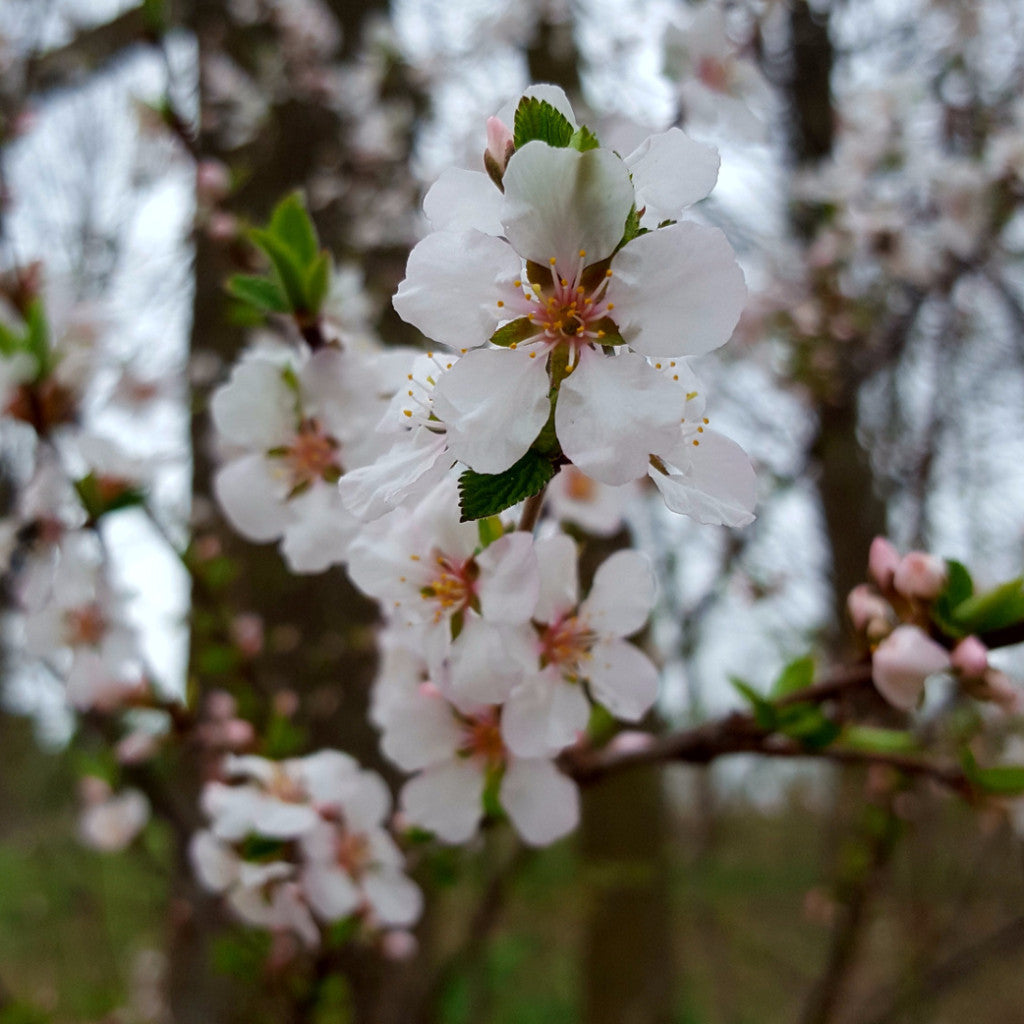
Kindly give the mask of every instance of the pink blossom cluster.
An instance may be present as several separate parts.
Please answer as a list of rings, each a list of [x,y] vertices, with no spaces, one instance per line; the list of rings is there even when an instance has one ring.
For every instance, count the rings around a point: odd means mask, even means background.
[[[879,693],[892,705],[907,712],[915,708],[923,696],[927,677],[940,673],[955,673],[963,689],[977,699],[995,702],[1013,713],[1021,709],[1021,694],[1004,673],[989,665],[987,647],[977,636],[967,636],[950,649],[931,636],[929,607],[945,590],[949,573],[945,561],[930,553],[914,550],[902,556],[887,539],[880,537],[874,539],[869,552],[869,571],[874,584],[860,584],[850,592],[847,605],[853,626],[872,646],[872,676]]]

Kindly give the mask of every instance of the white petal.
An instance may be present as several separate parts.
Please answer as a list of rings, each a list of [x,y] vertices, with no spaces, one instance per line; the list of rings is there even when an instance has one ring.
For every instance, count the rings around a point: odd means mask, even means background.
[[[473,835],[481,818],[484,777],[477,765],[471,760],[455,760],[428,769],[407,783],[401,792],[401,806],[410,823],[435,833],[442,839],[452,843],[462,843]]]
[[[406,275],[393,299],[394,308],[402,318],[416,327],[428,337],[457,349],[474,348],[487,342],[505,316],[497,305],[498,297],[513,290],[513,282],[521,276],[522,262],[504,241],[477,231],[438,231],[426,237],[414,247],[409,257]]]
[[[486,234],[498,236],[504,233],[501,222],[502,194],[486,173],[459,168],[450,168],[443,173],[429,190],[423,202],[424,211],[434,230],[444,229],[457,230],[475,229]]]
[[[323,572],[333,565],[343,564],[347,558],[350,546],[360,526],[357,520],[343,508],[340,494],[335,486],[319,480],[305,492],[290,500],[288,506],[293,520],[285,530],[281,550],[291,572],[298,574],[311,574]]]
[[[627,352],[611,357],[589,350],[582,350],[577,368],[561,383],[555,414],[556,433],[566,455],[585,473],[608,484],[619,485],[643,476],[649,464],[649,454],[677,436],[685,396],[675,385],[636,354]]]
[[[700,437],[698,446],[692,446],[690,439],[683,442],[690,449],[678,457],[680,462],[674,462],[672,453],[665,456],[667,475],[651,466],[649,473],[671,511],[687,515],[706,525],[745,526],[755,519],[753,511],[756,501],[756,477],[748,456],[739,445],[724,436],[706,430]]]
[[[587,668],[591,691],[594,697],[616,717],[632,722],[639,720],[655,702],[658,690],[658,671],[650,659],[634,646],[622,639],[594,645]]]
[[[577,555],[576,543],[567,535],[560,533],[550,537],[539,539],[535,545],[541,577],[541,588],[534,615],[537,622],[552,623],[563,617],[575,608],[578,602]]]
[[[189,845],[189,853],[193,868],[201,883],[207,889],[214,892],[223,892],[234,883],[238,876],[239,858],[232,848],[215,837],[211,832],[204,830],[194,834]]]
[[[627,169],[618,156],[608,150],[596,149],[582,153],[572,148],[553,148],[540,141],[532,141],[516,152],[509,161],[503,180],[505,199],[503,219],[506,235],[517,252],[528,259],[546,266],[553,256],[562,273],[573,272],[579,263],[579,250],[586,251],[585,264],[598,262],[611,254],[623,236],[626,219],[633,205],[634,193]]]
[[[513,824],[524,840],[532,845],[547,845],[572,831],[579,821],[579,794],[575,783],[560,773],[549,760],[514,760],[509,765],[501,782],[500,799]]]
[[[489,545],[475,560],[482,571],[477,585],[483,616],[497,624],[520,624],[530,620],[539,595],[540,581],[537,557],[534,551],[532,533],[516,531],[500,538]]]
[[[422,893],[418,886],[400,872],[392,869],[369,873],[363,880],[363,890],[377,917],[384,926],[407,926],[416,922],[422,912],[423,902]]]
[[[556,670],[550,669],[517,687],[503,707],[501,723],[502,735],[509,749],[519,757],[548,757],[575,743],[589,721],[590,706],[579,685],[564,681]]]
[[[280,536],[291,519],[285,500],[287,487],[282,480],[274,475],[269,460],[260,454],[250,454],[232,461],[218,471],[214,478],[214,491],[222,510],[234,529],[246,539],[256,542],[271,541]]]
[[[598,636],[624,637],[635,633],[645,625],[655,600],[656,582],[649,558],[639,551],[625,550],[614,553],[602,563],[595,574],[590,593],[580,608],[580,616]]]
[[[285,383],[282,374],[284,363],[254,355],[245,358],[234,367],[229,382],[216,390],[211,399],[211,413],[217,430],[231,441],[249,447],[264,450],[279,446],[295,433],[295,397]]]
[[[361,894],[352,879],[338,866],[320,862],[313,862],[302,872],[302,883],[311,908],[321,919],[328,921],[339,920],[355,912],[361,902]]]
[[[479,473],[498,473],[508,468],[524,455],[544,425],[549,414],[548,381],[544,358],[530,358],[526,351],[488,350],[472,352],[460,360],[440,381],[435,392],[435,412],[448,428],[449,452],[454,457]]]
[[[687,221],[639,236],[624,247],[614,259],[607,295],[615,307],[612,315],[623,337],[635,351],[652,356],[679,356],[702,355],[724,344],[733,332],[746,300],[746,286],[731,246],[721,231]]]
[[[712,190],[717,180],[720,160],[717,150],[691,139],[680,129],[674,127],[665,132],[652,135],[624,160],[632,174],[638,209],[646,207],[649,218],[654,224],[667,219],[677,219],[685,208],[705,198]]]
[[[504,641],[504,630],[480,618],[467,616],[462,632],[450,645],[448,658],[449,670],[448,686],[457,702],[486,704],[502,702],[521,679],[522,671],[520,663],[509,656]]]
[[[388,710],[383,726],[381,745],[384,755],[404,771],[409,772],[449,760],[457,748],[461,738],[461,731],[448,703],[441,697],[416,694],[406,702],[398,704]]]

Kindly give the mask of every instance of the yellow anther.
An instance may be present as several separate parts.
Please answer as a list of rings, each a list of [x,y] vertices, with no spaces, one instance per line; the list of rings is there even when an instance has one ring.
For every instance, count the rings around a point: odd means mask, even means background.
[[[460,349],[461,354],[466,354],[468,350],[469,349],[464,347]]]
[[[451,362],[447,362],[449,363],[446,363],[446,369],[451,369],[453,364]]]
[[[699,441],[695,439],[692,443],[694,447],[699,446]]]
[[[609,303],[606,308],[610,311],[614,309],[615,307],[613,303]]]
[[[660,369],[662,368],[662,364],[660,363],[656,363],[654,364],[656,369]]]
[[[531,352],[529,355],[531,359],[536,358],[536,352]]]
[[[613,274],[612,270],[610,268],[606,270],[605,275],[606,278],[610,278],[614,275]]]
[[[579,286],[578,286],[576,290],[576,294],[580,295],[584,294],[585,290],[583,286],[581,285]]]
[[[434,353],[430,351],[429,351],[426,353],[428,358],[433,358]]]
[[[703,426],[699,426],[696,431],[701,434],[705,431]]]
[[[709,419],[706,417],[705,416],[702,420],[702,421],[705,425],[709,424]]]
[[[519,343],[515,342],[511,342],[509,346],[510,349],[513,350],[517,349]]]
[[[675,381],[677,381],[679,380],[679,376],[678,374],[674,374],[672,379]]]
[[[407,379],[411,381],[413,380],[413,375],[414,374],[410,373],[408,374],[407,375]]]
[[[698,391],[692,391],[687,393],[686,398],[687,401],[695,399],[698,395]]]
[[[585,258],[586,256],[586,252],[584,249],[580,249],[578,254],[580,258]]]
[[[533,292],[538,295],[540,294],[541,290],[539,283],[533,283],[531,286]]]
[[[605,337],[606,333],[604,330],[598,330],[597,335],[598,338],[602,338]]]
[[[677,361],[670,361],[670,367],[674,367],[677,365],[676,362]]]
[[[522,286],[522,281],[517,279],[514,283],[514,287],[519,288],[523,287]]]
[[[556,259],[555,257],[551,257],[550,259],[549,257],[549,264],[553,267],[556,263]]]
[[[568,283],[567,279],[563,278],[560,278],[560,283],[562,287],[567,287]]]
[[[504,307],[505,304],[504,304],[503,300],[498,299],[500,300],[497,300],[497,305],[499,308]]]
[[[410,560],[416,562],[420,561],[420,556],[416,554],[412,554],[411,556],[410,554]]]
[[[403,414],[407,417],[411,418],[413,414],[411,410],[403,410]]]

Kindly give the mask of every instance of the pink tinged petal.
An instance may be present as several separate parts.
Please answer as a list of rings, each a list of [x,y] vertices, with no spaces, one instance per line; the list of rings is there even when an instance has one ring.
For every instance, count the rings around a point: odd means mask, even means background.
[[[361,894],[351,878],[339,867],[322,862],[314,862],[305,869],[302,875],[302,884],[312,910],[324,921],[336,921],[348,916],[357,910],[361,902]]]
[[[460,743],[461,731],[448,703],[439,696],[428,696],[416,694],[406,703],[396,704],[387,714],[383,727],[381,746],[384,755],[404,771],[409,772],[449,760],[454,754]]]
[[[525,454],[545,423],[549,414],[548,383],[545,359],[532,357],[525,351],[487,350],[473,352],[461,359],[440,381],[435,391],[434,411],[448,427],[449,451],[454,458],[480,473],[501,473]]]
[[[582,153],[572,148],[553,148],[540,141],[531,141],[513,155],[504,174],[505,202],[503,220],[506,236],[519,254],[546,267],[553,256],[562,273],[573,272],[580,262],[579,250],[585,251],[587,264],[598,262],[611,254],[623,236],[626,220],[634,201],[634,192],[628,171],[620,158],[609,150],[595,149]]]
[[[394,307],[401,317],[429,337],[457,349],[477,347],[487,342],[505,316],[497,305],[498,298],[514,290],[513,282],[521,277],[522,262],[504,241],[477,231],[440,231],[429,235],[415,246],[409,257],[406,275],[393,299]]]
[[[484,787],[484,775],[475,762],[467,759],[451,761],[428,769],[407,783],[401,792],[401,806],[409,822],[434,833],[440,838],[451,843],[465,842],[474,834],[482,815],[482,799]]]
[[[285,482],[274,474],[268,460],[261,454],[250,454],[234,460],[218,471],[214,479],[214,491],[222,510],[234,529],[245,538],[258,543],[274,540],[281,535],[291,519],[285,500],[287,489]]]
[[[731,246],[722,231],[689,222],[682,222],[644,234],[627,244],[614,259],[607,297],[614,306],[613,316],[622,336],[636,352],[652,356],[700,356],[724,344],[733,332],[746,300],[746,286]]]
[[[579,819],[579,792],[575,783],[557,770],[550,760],[513,760],[509,765],[502,780],[499,797],[515,828],[527,843],[538,846],[547,845],[568,834],[577,826]]]
[[[656,597],[656,583],[650,560],[642,552],[626,550],[614,553],[601,564],[596,573],[590,593],[580,608],[580,617],[597,636],[612,637],[625,637],[639,631],[646,623]]]
[[[677,435],[685,397],[682,391],[640,356],[627,352],[610,357],[588,350],[582,350],[576,368],[561,384],[555,412],[556,432],[564,452],[583,472],[605,483],[619,485],[644,476],[649,463],[649,453],[667,444]]]
[[[477,586],[483,616],[496,624],[520,624],[530,620],[539,595],[540,579],[537,557],[534,551],[532,533],[517,531],[493,541],[475,560],[481,571]]]
[[[876,688],[889,703],[900,709],[909,711],[916,706],[923,692],[925,680],[929,675],[948,669],[951,664],[949,653],[917,626],[901,625],[879,644],[872,657],[872,675]]]
[[[539,758],[552,756],[576,742],[580,733],[586,729],[590,713],[590,706],[580,686],[563,680],[557,670],[551,669],[517,686],[503,707],[501,723],[502,735],[510,751],[519,757]]]
[[[677,219],[685,208],[707,197],[716,184],[720,163],[719,153],[714,148],[692,140],[679,128],[672,128],[665,132],[652,135],[624,160],[632,174],[638,210],[645,208],[654,224],[667,219]]]
[[[536,541],[535,546],[541,577],[540,593],[534,614],[535,620],[542,623],[552,623],[562,618],[575,609],[578,602],[577,553],[576,544],[568,535],[561,533]]]
[[[386,869],[366,875],[362,882],[363,891],[380,923],[386,926],[396,927],[409,926],[416,922],[420,916],[423,906],[423,896],[418,886],[400,872],[393,869]]]
[[[424,211],[434,230],[446,229],[458,231],[474,229],[486,234],[496,236],[504,234],[501,220],[502,194],[486,174],[461,168],[452,168],[445,171],[428,191],[423,204]]]
[[[211,413],[218,432],[234,443],[263,450],[275,447],[287,441],[294,434],[296,425],[295,397],[284,381],[281,371],[289,364],[258,357],[245,358],[235,366],[228,383],[217,389],[211,400]]]
[[[730,439],[710,431],[704,431],[695,447],[689,438],[685,439],[674,458],[671,452],[664,456],[667,474],[652,466],[649,475],[661,493],[669,510],[692,517],[702,524],[744,527],[753,521],[756,501],[756,476],[748,457],[741,447]]]
[[[638,721],[652,706],[658,694],[658,671],[650,659],[637,648],[623,640],[614,640],[594,645],[587,668],[592,696],[617,718],[632,722]]]

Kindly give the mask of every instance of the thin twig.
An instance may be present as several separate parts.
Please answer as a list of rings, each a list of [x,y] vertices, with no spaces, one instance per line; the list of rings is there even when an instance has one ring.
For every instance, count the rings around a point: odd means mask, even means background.
[[[541,491],[525,500],[519,524],[518,530],[532,533],[539,519],[543,505],[546,492],[546,485]]]

